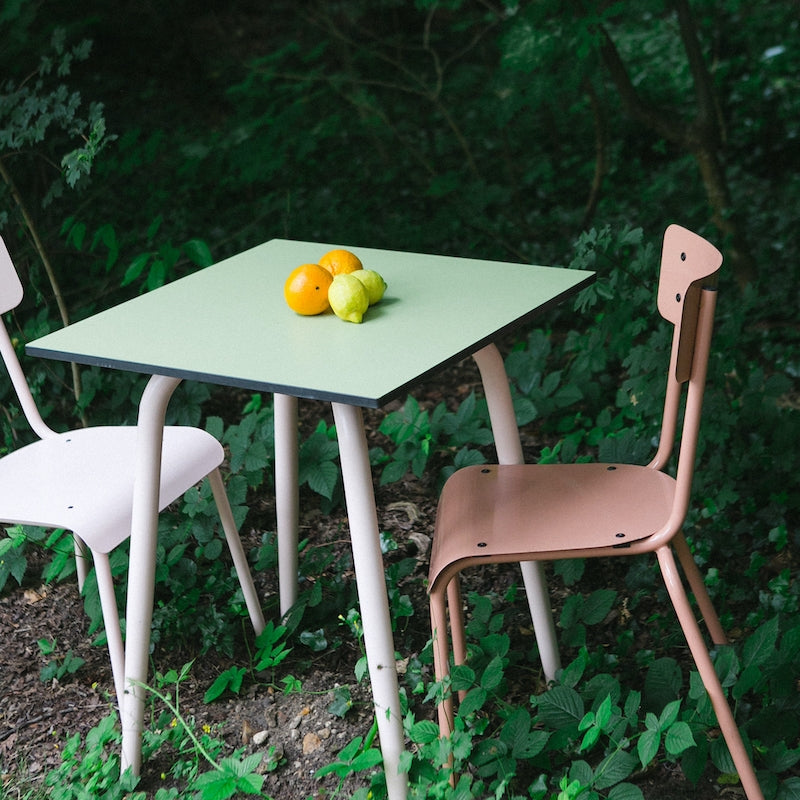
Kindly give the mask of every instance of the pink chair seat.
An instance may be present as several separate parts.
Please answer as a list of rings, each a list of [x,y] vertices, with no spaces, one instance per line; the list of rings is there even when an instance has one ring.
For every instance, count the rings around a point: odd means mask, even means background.
[[[442,495],[437,514],[437,526],[448,535],[435,537],[432,549],[430,575],[434,581],[449,564],[463,566],[489,558],[496,563],[522,561],[533,557],[546,560],[579,556],[580,552],[612,547],[625,548],[631,543],[649,537],[665,528],[670,518],[675,492],[675,479],[659,471],[638,465],[580,464],[539,466],[533,471],[528,465],[491,465],[466,467],[454,473]]]

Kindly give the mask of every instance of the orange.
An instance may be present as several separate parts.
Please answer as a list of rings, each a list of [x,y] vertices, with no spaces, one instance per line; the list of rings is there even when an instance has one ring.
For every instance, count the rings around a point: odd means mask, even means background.
[[[290,308],[301,315],[314,315],[322,313],[329,308],[328,289],[333,279],[332,274],[317,264],[303,264],[292,271],[285,282],[284,293],[286,301]]]
[[[330,251],[320,258],[319,264],[333,275],[346,274],[363,268],[362,262],[356,255],[349,251],[342,249],[335,249]]]

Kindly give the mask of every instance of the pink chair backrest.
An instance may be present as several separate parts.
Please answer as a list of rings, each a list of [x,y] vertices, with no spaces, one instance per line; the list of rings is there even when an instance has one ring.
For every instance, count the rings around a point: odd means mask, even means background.
[[[706,240],[689,230],[673,224],[668,227],[664,236],[658,294],[658,309],[662,316],[676,326],[677,350],[674,360],[675,378],[680,382],[685,382],[690,376],[693,357],[693,351],[701,289],[710,277],[717,273],[722,263],[722,254]]]

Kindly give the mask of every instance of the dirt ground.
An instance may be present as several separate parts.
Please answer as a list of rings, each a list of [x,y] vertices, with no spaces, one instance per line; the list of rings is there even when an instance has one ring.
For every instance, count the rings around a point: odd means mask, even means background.
[[[86,734],[114,705],[112,676],[105,648],[90,645],[81,599],[73,582],[44,586],[34,580],[24,586],[7,588],[0,604],[0,773],[13,773],[19,764],[32,778],[41,779],[59,763],[64,740],[74,733]],[[336,796],[337,779],[331,775],[319,781],[313,777],[319,768],[334,761],[338,751],[354,737],[366,735],[372,723],[369,685],[355,683],[353,670],[359,654],[355,646],[346,646],[316,655],[305,654],[301,665],[289,663],[286,669],[302,681],[302,692],[287,694],[260,685],[244,690],[241,696],[204,705],[201,697],[216,676],[230,665],[230,658],[211,652],[198,657],[180,691],[180,709],[199,727],[207,725],[232,748],[244,746],[247,752],[277,750],[282,756],[280,767],[266,774],[264,790],[277,800],[298,800]],[[418,652],[429,635],[426,599],[421,578],[427,570],[426,537],[431,537],[436,504],[430,485],[412,479],[376,489],[381,529],[391,531],[401,546],[400,556],[415,555],[419,561],[412,599],[415,613],[401,640],[404,646]],[[687,783],[677,768],[658,767],[638,782],[648,800],[701,800],[742,797],[739,789],[721,789],[709,779],[694,787]],[[43,684],[38,673],[47,661],[36,642],[41,638],[57,640],[61,654],[69,650],[87,662],[73,675]],[[442,397],[443,387],[450,387],[450,397],[458,399],[475,387],[478,375],[468,362],[418,393],[434,406]],[[347,528],[343,511],[327,517],[311,509],[300,522],[313,537],[348,545],[341,532]],[[153,794],[163,782],[161,775],[170,764],[158,755],[144,765],[142,788]],[[160,645],[152,655],[155,670],[179,669],[191,656]],[[349,685],[355,705],[342,719],[328,710],[336,686]],[[277,576],[262,573],[254,576],[265,600],[277,593]],[[495,569],[484,581],[511,583],[517,579],[516,566]],[[359,779],[350,779],[341,789],[340,797],[348,797],[359,785]],[[268,497],[256,516],[266,521],[274,510]],[[255,545],[261,531],[249,528],[241,533]],[[312,406],[305,410],[313,427],[320,409]],[[378,416],[368,416],[368,426],[377,428]],[[522,697],[538,688],[522,687]],[[537,443],[524,440],[526,449]]]

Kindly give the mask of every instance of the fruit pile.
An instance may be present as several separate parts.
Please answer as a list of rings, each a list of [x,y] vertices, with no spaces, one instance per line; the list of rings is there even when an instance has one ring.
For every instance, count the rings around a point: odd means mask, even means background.
[[[331,309],[339,318],[349,322],[360,323],[369,306],[378,302],[383,297],[387,284],[375,270],[364,269],[361,260],[354,254],[344,249],[335,249],[327,253],[316,263],[303,264],[292,271],[284,284],[284,296],[289,307],[299,315],[316,315]]]

